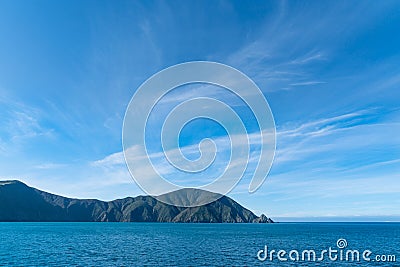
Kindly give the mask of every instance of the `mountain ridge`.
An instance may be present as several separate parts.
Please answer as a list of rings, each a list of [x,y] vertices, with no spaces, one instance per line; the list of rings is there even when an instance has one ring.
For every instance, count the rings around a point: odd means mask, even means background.
[[[273,221],[264,215],[258,216],[235,201],[227,196],[223,196],[219,199],[206,205],[188,208],[169,205],[159,201],[151,196],[126,197],[126,198],[109,201],[103,201],[95,199],[81,199],[65,197],[43,191],[29,186],[17,180],[9,180],[7,181],[0,181],[0,221],[15,222],[25,221],[34,222],[42,221],[51,222],[167,222],[200,223],[272,223]],[[185,204],[184,196],[207,197],[207,194],[215,194],[207,191],[195,189],[191,189],[177,193],[173,192],[166,195],[169,198],[178,198]]]

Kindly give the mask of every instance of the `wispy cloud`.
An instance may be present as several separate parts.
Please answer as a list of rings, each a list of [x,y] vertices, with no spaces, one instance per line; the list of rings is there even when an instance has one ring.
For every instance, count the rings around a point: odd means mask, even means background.
[[[36,165],[35,168],[38,169],[48,170],[49,169],[59,169],[67,166],[67,164],[55,163],[41,163],[43,164]]]
[[[136,153],[136,149],[141,149],[135,146],[127,149],[128,161],[135,162],[135,173],[147,179],[152,179],[156,177],[149,177],[148,174],[152,172],[148,168],[147,159],[148,157],[153,165],[155,170],[163,177],[170,181],[189,186],[197,186],[204,185],[212,181],[224,173],[228,165],[233,169],[232,177],[241,177],[243,169],[247,166],[248,169],[245,175],[250,177],[259,162],[261,144],[271,147],[271,132],[265,129],[262,133],[264,137],[261,141],[261,132],[256,132],[244,135],[224,136],[213,138],[213,141],[216,145],[217,150],[215,151],[213,146],[202,147],[201,154],[198,144],[189,145],[167,151],[162,151],[150,153],[146,156],[139,156],[141,153]],[[102,168],[107,172],[118,173],[127,176],[127,168],[125,162],[124,153],[121,151],[107,156],[102,159],[92,162],[90,165]],[[186,173],[178,170],[175,166],[171,165],[171,162],[177,162],[186,169],[196,168],[200,163],[188,160],[183,166],[181,158],[183,154],[188,158],[195,158],[212,154],[216,153],[217,157],[215,161],[210,161],[210,165],[203,171],[197,173]],[[231,151],[234,150],[238,151],[247,149],[249,147],[249,158],[242,158],[230,159]],[[235,147],[231,145],[230,138],[235,139]],[[168,154],[169,160],[165,156]]]
[[[16,145],[18,142],[33,138],[42,136],[51,137],[53,133],[53,129],[45,126],[42,124],[41,120],[43,116],[43,112],[39,109],[28,105],[22,102],[15,100],[8,96],[3,95],[0,99],[0,105],[1,109],[0,113],[4,118],[3,122],[0,126],[0,138],[7,141],[8,146],[10,149],[10,144]]]
[[[310,51],[308,53],[297,58],[296,58],[290,62],[290,64],[301,65],[310,63],[314,61],[325,60],[327,59],[327,56],[325,55],[320,51]]]
[[[298,168],[299,164],[306,165],[310,165],[309,158],[311,157],[323,160],[334,154],[338,151],[345,151],[350,150],[355,146],[360,146],[359,142],[353,142],[353,140],[362,138],[366,132],[362,129],[382,128],[381,124],[368,124],[369,119],[375,116],[376,108],[367,109],[326,118],[324,118],[294,126],[286,125],[279,127],[277,134],[278,148],[274,162],[275,166],[275,172],[282,173],[290,173],[294,168]],[[149,157],[161,175],[172,178],[179,182],[185,181],[186,183],[202,181],[203,183],[210,179],[212,180],[216,173],[223,171],[227,163],[227,158],[225,157],[214,163],[213,175],[206,179],[208,173],[204,173],[202,177],[191,176],[191,178],[180,176],[179,172],[166,160],[163,152],[149,153]],[[105,157],[92,163],[97,166],[100,166],[112,172],[127,175],[123,152],[118,152]],[[237,165],[248,164],[249,168],[248,176],[253,171],[259,159],[260,134],[254,133],[247,136],[242,137],[243,142],[239,145],[245,145],[248,137],[253,150],[249,159],[241,159],[236,162],[231,162],[232,165]],[[181,152],[190,158],[196,157],[199,153],[199,146],[196,144],[182,147],[173,151],[168,151],[168,154],[180,158]],[[227,156],[231,149],[229,140],[225,136],[214,139],[215,143],[218,144],[218,152]],[[335,166],[325,164],[318,167],[314,167],[314,171],[321,171],[325,168],[331,168]],[[377,137],[364,146],[371,146],[375,144],[379,144],[379,137]],[[393,124],[389,124],[384,127],[400,127]],[[345,136],[346,140],[340,144],[341,138]],[[149,171],[144,168],[141,172],[144,174]],[[293,166],[285,170],[290,162]],[[133,158],[130,160],[144,160],[139,158]],[[347,169],[337,169],[336,171],[343,171]],[[350,135],[352,140],[347,140]],[[268,137],[263,141],[268,142]],[[293,161],[298,163],[293,165]],[[318,161],[314,163],[318,166]],[[309,166],[307,169],[313,168]]]
[[[397,129],[400,127],[399,123],[393,122],[371,122],[376,116],[376,109],[367,109],[328,118],[320,119],[293,127],[285,126],[280,127],[277,133],[278,147],[275,163],[277,164],[294,161],[304,161],[312,155],[317,159],[325,158],[339,151],[349,151],[352,149],[366,149],[373,146],[385,146],[385,144],[396,144],[400,140],[392,139],[386,139],[389,134],[382,129]],[[360,142],[360,140],[369,140],[365,142]],[[337,157],[332,156],[332,160]]]
[[[319,81],[307,81],[303,82],[300,82],[288,84],[291,86],[304,86],[311,85],[324,84],[327,82]]]
[[[314,120],[315,121],[308,122],[292,127],[286,125],[280,126],[278,132],[278,136],[285,137],[303,136],[307,136],[318,135],[325,132],[325,130],[331,130],[339,128],[353,125],[358,122],[360,118],[364,117],[366,115],[374,115],[374,109],[366,109],[358,111],[344,114],[336,116]]]

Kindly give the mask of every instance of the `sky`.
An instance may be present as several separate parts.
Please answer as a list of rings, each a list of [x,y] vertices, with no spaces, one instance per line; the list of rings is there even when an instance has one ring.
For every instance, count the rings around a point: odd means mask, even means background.
[[[151,76],[167,67],[190,61],[213,61],[229,65],[241,71],[256,83],[269,103],[276,124],[276,154],[271,170],[264,184],[254,194],[249,194],[248,189],[254,162],[249,162],[249,168],[241,181],[228,195],[257,214],[264,213],[277,220],[332,220],[347,218],[365,220],[400,220],[400,3],[396,1],[256,1],[249,3],[242,1],[25,1],[0,1],[0,180],[18,179],[34,187],[64,196],[107,200],[145,194],[130,177],[122,152],[122,126],[125,112],[131,98],[139,86]],[[202,184],[225,165],[227,158],[223,128],[212,121],[198,120],[184,126],[179,140],[182,150],[195,160],[199,155],[196,144],[204,138],[213,138],[219,147],[215,169],[196,176],[183,176],[162,162],[155,162],[169,177],[186,185]],[[182,100],[200,96],[212,97],[228,103],[238,112],[251,133],[255,130],[253,117],[244,103],[221,88],[205,90],[201,86],[189,85],[178,88],[162,99],[149,120],[147,139],[157,156],[160,126],[166,113]]]

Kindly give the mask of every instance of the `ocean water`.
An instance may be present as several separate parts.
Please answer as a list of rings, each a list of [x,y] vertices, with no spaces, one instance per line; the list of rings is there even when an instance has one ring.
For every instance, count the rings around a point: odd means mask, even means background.
[[[400,224],[396,223],[289,223],[267,224],[186,224],[152,223],[0,223],[0,266],[400,266]],[[314,250],[319,258],[321,251],[330,247],[337,250],[338,259],[334,261],[325,256],[323,260],[309,261],[306,253],[303,261],[300,254],[305,250]],[[259,255],[262,260],[266,246],[269,254],[273,250],[285,250],[287,261],[278,260],[276,253],[272,253],[273,259],[267,258],[262,262],[256,255],[260,250],[264,250]],[[340,261],[340,250],[345,256],[346,250],[360,250],[360,261],[346,261],[344,256]],[[339,249],[336,242],[340,239],[345,239],[347,243],[346,247]],[[369,262],[362,259],[362,252],[370,249]],[[296,261],[296,253],[292,252],[292,260],[288,255],[291,250],[298,250],[300,259]],[[375,261],[377,255],[386,257],[386,262]],[[389,261],[388,255],[395,255],[397,262]],[[343,240],[340,246],[345,244]]]

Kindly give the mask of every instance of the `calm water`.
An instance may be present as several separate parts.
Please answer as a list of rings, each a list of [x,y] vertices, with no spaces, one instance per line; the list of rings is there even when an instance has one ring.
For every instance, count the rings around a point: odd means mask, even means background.
[[[177,224],[151,223],[0,223],[0,265],[13,266],[142,266],[150,265],[155,266],[355,266],[400,266],[400,224],[370,223],[301,223],[279,224]],[[327,260],[320,262],[280,262],[275,258],[272,262],[268,260],[262,262],[257,259],[257,252],[267,244],[269,250],[297,250],[301,252],[306,249],[313,249],[319,254],[324,249],[337,249],[336,241],[340,238],[346,238],[348,245],[347,249],[356,249],[362,252],[367,248],[373,252],[370,258],[380,255],[396,255],[397,262],[393,263],[372,262],[368,263],[362,260],[358,263],[341,261],[332,262]]]

